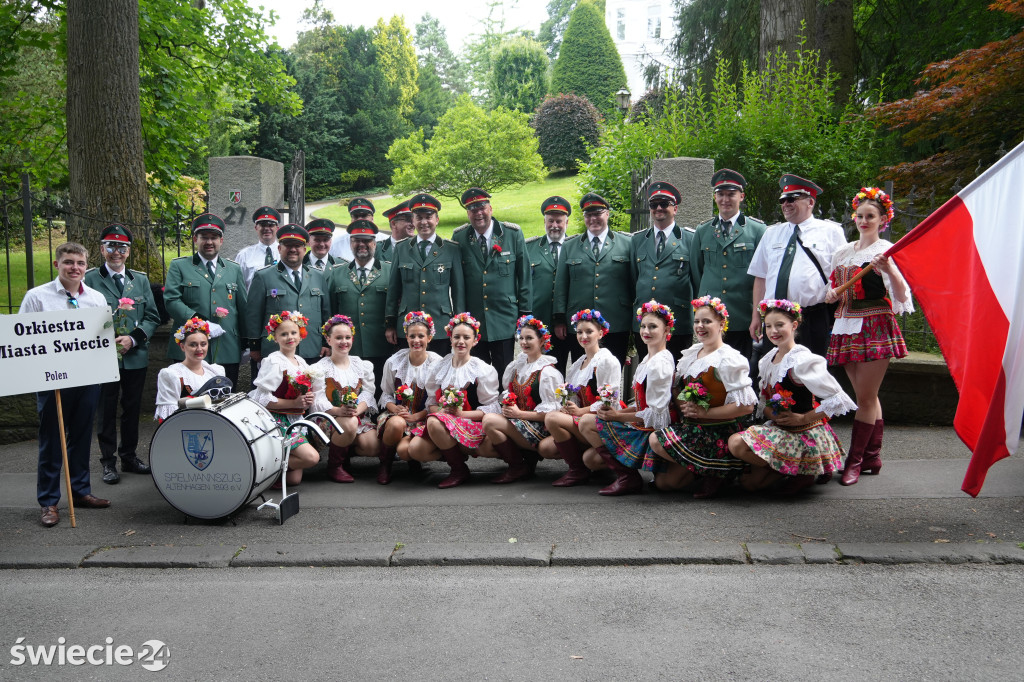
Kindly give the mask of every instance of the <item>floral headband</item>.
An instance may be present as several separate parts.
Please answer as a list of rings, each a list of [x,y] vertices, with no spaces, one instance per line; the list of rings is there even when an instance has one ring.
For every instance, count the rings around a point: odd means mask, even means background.
[[[593,309],[583,309],[574,314],[571,318],[570,322],[574,329],[578,322],[587,321],[594,323],[600,328],[602,337],[610,332],[610,326],[599,310]]]
[[[894,206],[892,201],[888,194],[879,188],[875,187],[864,187],[855,196],[851,203],[855,212],[862,201],[869,200],[877,202],[882,208],[884,214],[882,230],[887,229],[894,217]]]
[[[414,325],[418,324],[426,326],[428,330],[428,335],[432,338],[435,334],[435,328],[432,316],[428,313],[421,311],[412,311],[404,317],[403,326],[403,331],[407,333],[409,328]]]
[[[340,314],[336,314],[326,321],[321,328],[321,331],[324,336],[329,336],[333,327],[337,325],[344,325],[349,327],[352,331],[353,337],[355,334],[354,323],[350,317]]]
[[[459,325],[464,324],[470,326],[474,331],[476,336],[476,340],[480,340],[480,323],[467,312],[462,312],[452,317],[449,322],[445,327],[445,332],[450,339],[454,328]]]
[[[725,305],[719,298],[706,295],[690,301],[693,313],[703,307],[707,307],[711,309],[723,319],[723,333],[728,330],[729,320],[729,314]]]
[[[645,315],[652,314],[663,318],[667,326],[667,339],[671,339],[675,324],[674,316],[670,308],[652,299],[652,300],[642,305],[636,312],[636,318],[639,323]]]
[[[188,335],[198,332],[210,337],[210,328],[208,323],[198,317],[192,317],[176,330],[173,336],[177,344],[180,345]]]
[[[516,331],[517,338],[519,337],[522,330],[526,327],[534,328],[540,338],[542,346],[542,352],[546,353],[550,351],[552,347],[550,332],[543,322],[532,315],[524,315],[517,320]]]
[[[784,311],[794,316],[797,322],[802,320],[802,306],[798,303],[793,302],[786,299],[764,299],[759,304],[759,310],[762,320],[773,310]]]
[[[278,314],[271,315],[265,328],[268,333],[267,339],[272,341],[275,330],[282,322],[287,321],[295,323],[299,328],[301,339],[305,339],[308,333],[306,328],[308,323],[308,318],[297,311],[289,311],[285,310]]]

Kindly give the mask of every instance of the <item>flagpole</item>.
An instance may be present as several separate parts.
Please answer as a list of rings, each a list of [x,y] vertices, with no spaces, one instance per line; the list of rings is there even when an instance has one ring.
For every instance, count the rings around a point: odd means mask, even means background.
[[[76,528],[76,522],[73,497],[69,467],[65,431],[62,410],[61,394],[60,389],[55,390],[57,415],[65,480],[65,484],[69,509],[70,524],[72,528]]]

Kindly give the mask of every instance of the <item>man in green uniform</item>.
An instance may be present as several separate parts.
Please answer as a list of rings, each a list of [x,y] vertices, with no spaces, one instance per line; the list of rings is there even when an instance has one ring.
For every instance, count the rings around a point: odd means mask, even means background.
[[[300,224],[286,224],[276,232],[281,260],[275,265],[267,266],[257,271],[251,284],[248,297],[249,303],[245,324],[252,356],[257,362],[270,353],[278,349],[276,342],[267,339],[266,325],[271,315],[287,310],[300,312],[308,318],[307,336],[299,345],[298,354],[310,364],[317,362],[323,349],[321,327],[330,316],[328,292],[325,277],[319,270],[302,264],[307,250],[308,234]]]
[[[210,323],[211,333],[209,362],[223,365],[227,377],[239,392],[238,371],[245,333],[245,318],[247,311],[247,299],[245,282],[241,267],[236,262],[218,256],[223,243],[224,220],[215,215],[207,213],[196,217],[192,222],[195,256],[175,258],[167,269],[164,296],[165,306],[172,319],[172,331],[195,315]],[[171,336],[166,357],[173,361],[182,361],[185,355]],[[216,314],[219,308],[223,314]]]
[[[383,212],[383,214],[389,221],[391,233],[389,239],[378,241],[374,257],[382,261],[391,262],[393,257],[394,251],[398,243],[405,239],[415,236],[416,232],[413,226],[412,214],[407,201]]]
[[[571,214],[571,204],[562,196],[552,196],[542,202],[541,210],[544,217],[545,235],[533,237],[525,241],[531,270],[532,308],[534,316],[551,326],[554,322],[553,309],[555,274],[557,265],[562,255],[568,218]],[[560,338],[556,334],[552,338],[552,348],[551,355],[556,358],[556,367],[564,374],[570,348],[577,347],[567,338]]]
[[[125,268],[132,242],[132,234],[122,225],[115,224],[107,227],[101,235],[100,248],[105,264],[85,272],[84,283],[104,295],[114,315],[115,339],[119,354],[119,380],[101,385],[99,406],[100,428],[97,437],[100,448],[100,460],[103,467],[103,482],[116,485],[120,479],[116,464],[119,453],[123,471],[148,475],[151,468],[137,457],[137,449],[142,394],[147,373],[149,340],[161,320],[146,273]],[[121,446],[117,442],[117,405],[121,403]],[[123,309],[120,305],[120,299],[132,299]]]
[[[747,272],[756,249],[766,229],[765,223],[742,213],[740,207],[745,195],[746,180],[739,172],[722,168],[713,175],[714,200],[718,208],[718,216],[698,227],[690,251],[690,264],[696,296],[710,295],[721,299],[729,312],[729,330],[725,335],[725,342],[750,360],[754,341],[759,333],[761,317],[754,311],[759,302],[753,299],[754,277]]]
[[[331,314],[342,314],[352,318],[355,328],[351,354],[373,363],[377,387],[380,387],[384,362],[397,350],[385,338],[384,323],[388,284],[391,276],[391,264],[375,258],[376,236],[378,229],[373,222],[366,220],[356,220],[349,225],[347,229],[355,259],[349,263],[341,262],[329,271],[328,282]]]
[[[515,329],[518,317],[531,312],[531,292],[529,266],[524,237],[518,225],[494,219],[490,201],[491,195],[481,188],[470,188],[463,193],[460,200],[467,213],[469,222],[454,230],[452,240],[460,246],[462,267],[466,290],[466,303],[468,310],[481,324],[481,341],[473,349],[473,354],[495,367],[500,376],[513,358]]]
[[[303,260],[303,264],[315,268],[325,274],[337,263],[341,262],[329,253],[335,228],[335,223],[328,219],[313,219],[304,226],[310,237],[310,248]]]
[[[604,337],[603,344],[621,361],[625,361],[633,315],[634,288],[630,265],[630,233],[610,231],[608,224],[610,207],[606,200],[595,193],[588,193],[581,199],[580,207],[584,214],[586,232],[567,238],[556,272],[553,314],[556,334],[559,338],[567,338],[567,321],[578,311],[587,308],[599,310],[609,324],[610,332]]]
[[[409,199],[417,236],[403,241],[395,248],[385,310],[386,337],[390,343],[397,344],[404,334],[399,323],[409,311],[422,310],[435,318],[439,332],[454,313],[465,311],[465,291],[459,245],[442,239],[436,235],[441,203],[430,194],[419,194]],[[449,339],[435,338],[429,349],[442,355],[450,352]]]
[[[689,260],[691,241],[694,235],[694,228],[676,226],[675,217],[681,196],[677,188],[666,182],[653,182],[649,190],[649,202],[652,226],[632,235],[630,259],[635,289],[634,310],[652,299],[670,307],[675,318],[675,332],[666,346],[676,357],[693,342],[691,302],[693,298]],[[634,316],[632,324],[634,344],[641,355],[643,344],[639,337],[639,323]]]

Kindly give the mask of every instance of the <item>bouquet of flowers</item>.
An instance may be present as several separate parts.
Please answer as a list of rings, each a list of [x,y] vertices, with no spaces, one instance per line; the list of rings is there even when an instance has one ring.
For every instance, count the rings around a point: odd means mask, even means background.
[[[293,376],[289,376],[288,381],[291,388],[299,395],[305,395],[312,387],[313,378],[308,372],[300,372]]]
[[[678,400],[692,403],[701,408],[708,409],[710,405],[710,394],[706,387],[699,381],[687,383],[682,390],[677,396]]]
[[[116,336],[125,336],[129,334],[133,325],[130,326],[130,321],[128,317],[128,312],[134,310],[135,301],[129,297],[118,298],[118,306],[115,312],[115,328]],[[116,344],[119,354],[123,354],[126,352],[120,344]]]
[[[515,394],[508,390],[507,390],[502,393],[501,400],[502,405],[510,407],[513,407],[517,405],[517,402]]]
[[[618,406],[618,390],[613,384],[605,384],[598,387],[598,396],[604,407],[608,409],[612,409]]]
[[[400,405],[412,409],[415,394],[415,390],[409,385],[403,384],[396,389],[395,395]]]
[[[441,407],[447,409],[460,408],[464,405],[465,394],[464,392],[451,386],[441,390],[441,394],[438,402]]]
[[[567,406],[571,400],[572,397],[578,393],[580,387],[565,383],[561,383],[555,390],[555,393],[562,407]]]
[[[766,404],[775,412],[786,411],[795,405],[795,401],[792,396],[792,392],[784,389],[777,385],[774,389],[772,395],[767,399]]]
[[[328,377],[325,382],[325,392],[332,405],[336,407],[340,407],[344,406],[354,409],[358,406],[358,387],[341,386],[333,377]]]
[[[214,312],[216,317],[221,318],[226,318],[229,314],[229,310],[223,307],[216,307]]]

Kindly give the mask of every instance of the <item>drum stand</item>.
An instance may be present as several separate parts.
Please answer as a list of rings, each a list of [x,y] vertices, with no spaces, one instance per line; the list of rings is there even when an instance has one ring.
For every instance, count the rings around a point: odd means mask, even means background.
[[[313,417],[326,419],[338,433],[342,433],[342,429],[335,419],[326,413],[316,412],[308,415],[304,418],[293,423],[285,431],[286,437],[281,439],[282,450],[281,477],[281,489],[282,497],[278,503],[271,500],[266,500],[256,509],[260,512],[265,506],[275,510],[279,525],[283,525],[286,520],[299,512],[299,495],[297,491],[288,495],[286,478],[288,461],[293,437],[298,436],[295,432],[302,428],[309,428],[325,443],[329,445],[330,440],[317,424],[308,420]]]

